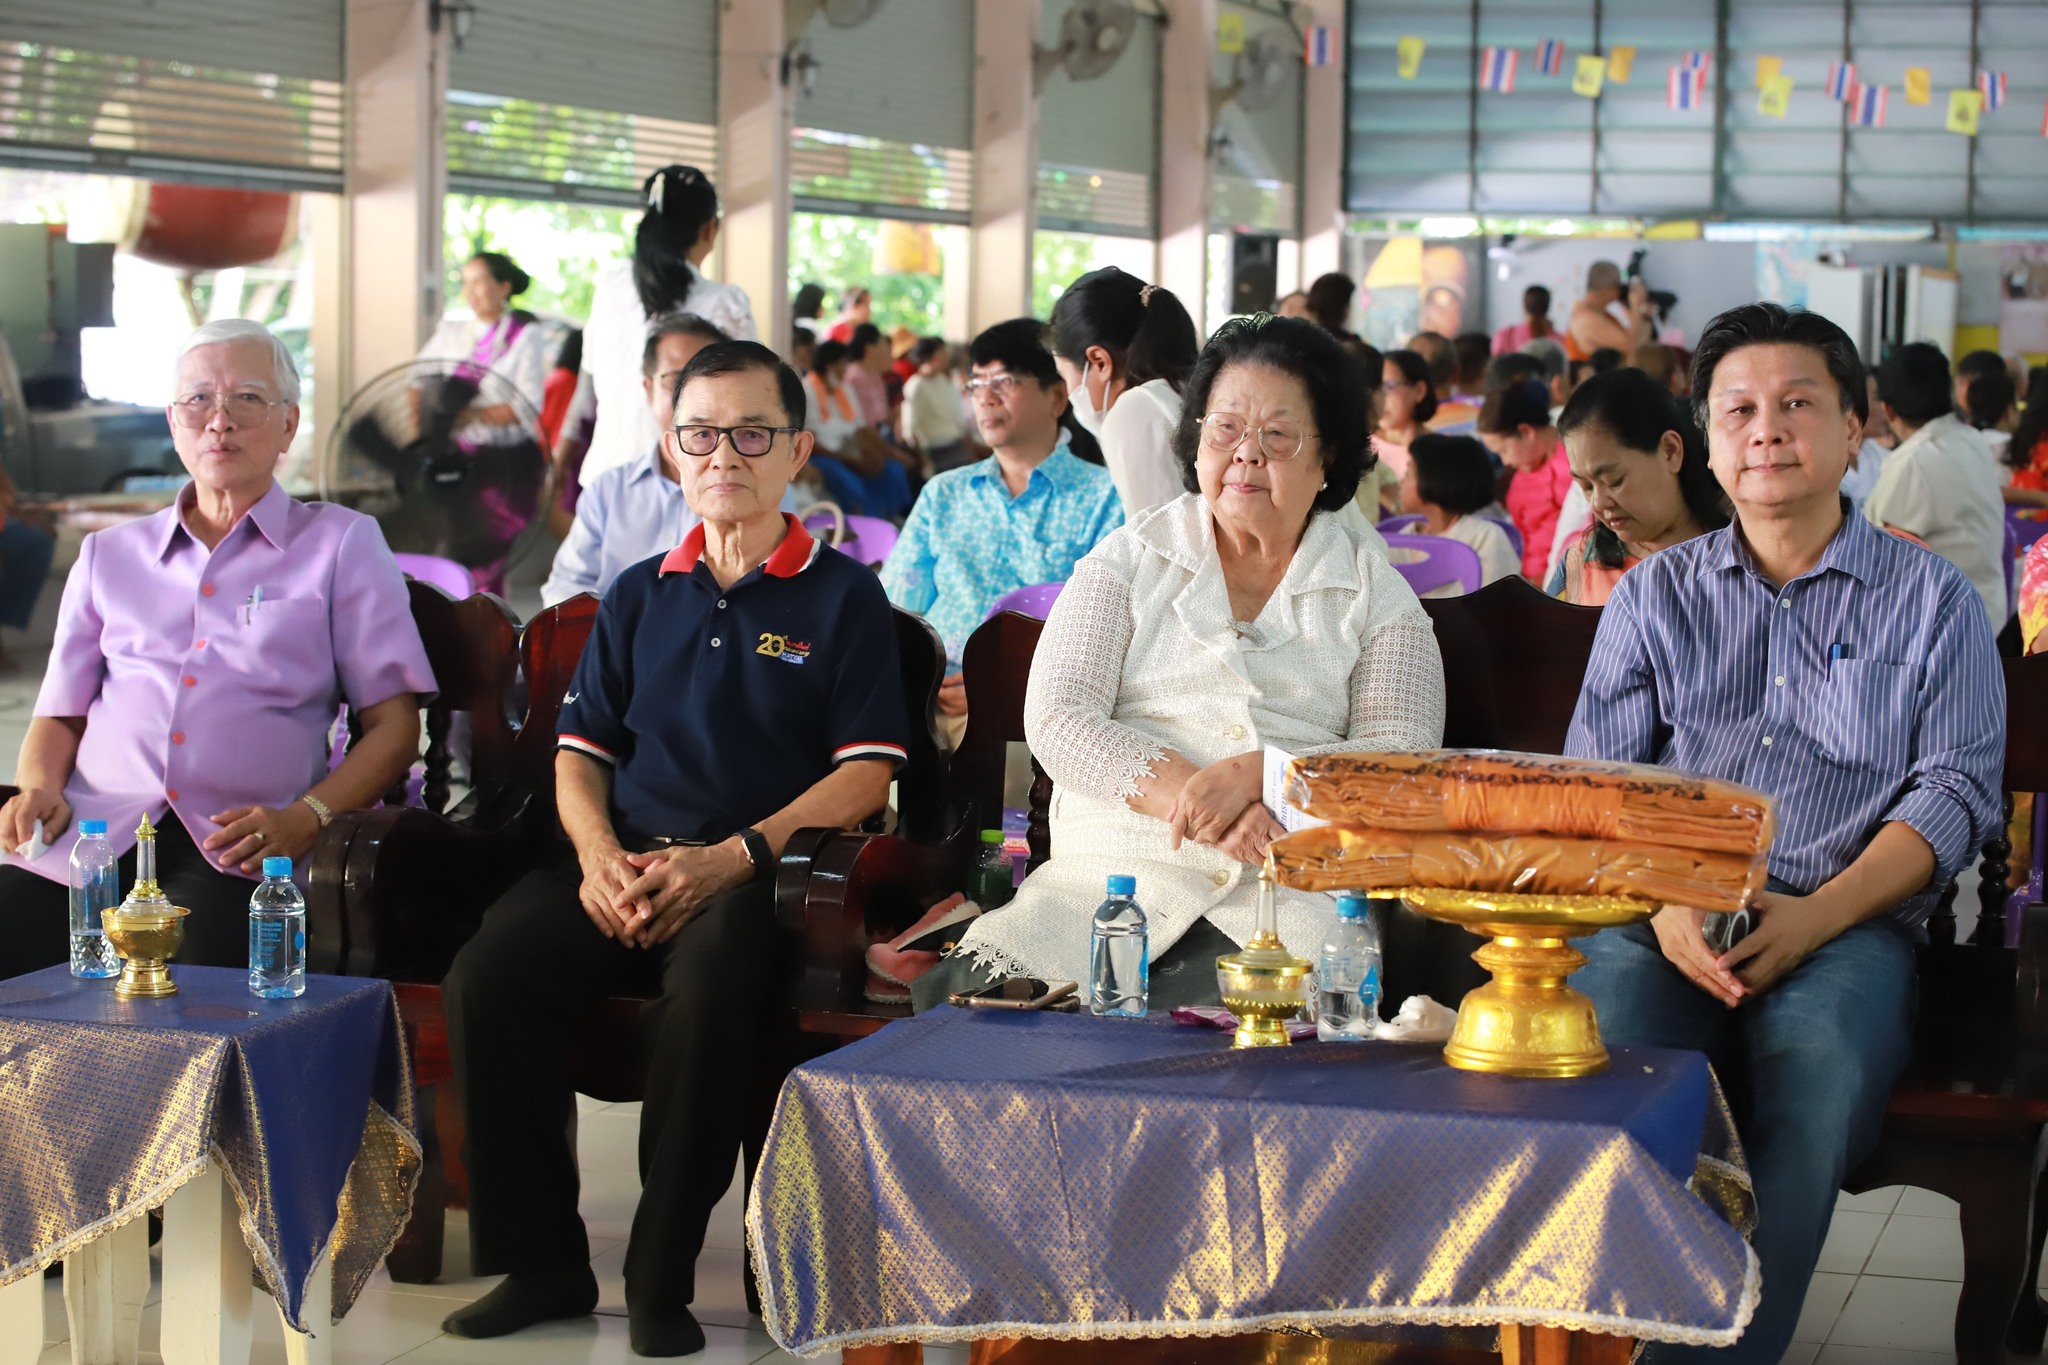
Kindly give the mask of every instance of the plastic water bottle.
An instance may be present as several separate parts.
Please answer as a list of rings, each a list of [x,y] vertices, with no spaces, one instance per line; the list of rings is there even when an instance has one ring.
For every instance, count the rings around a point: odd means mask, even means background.
[[[1348,894],[1337,899],[1337,916],[1324,945],[1318,970],[1318,1037],[1322,1040],[1360,1041],[1370,1039],[1379,1020],[1382,957],[1379,932],[1371,917],[1369,900]]]
[[[122,903],[118,883],[118,858],[107,838],[107,823],[103,820],[80,820],[80,835],[70,856],[69,891],[70,929],[70,971],[75,978],[102,979],[119,975],[121,962],[105,936],[101,913]]]
[[[1007,903],[1015,894],[1014,864],[1006,849],[1004,832],[999,829],[984,829],[980,836],[982,844],[975,867],[972,890],[973,897],[984,911],[993,910]]]
[[[1095,911],[1092,928],[1090,1008],[1094,1015],[1130,1018],[1144,1017],[1148,1011],[1149,983],[1149,942],[1147,917],[1135,899],[1135,877],[1115,874],[1107,879],[1107,898]]]
[[[263,879],[251,897],[249,933],[249,989],[253,995],[266,998],[300,997],[305,991],[305,902],[291,878],[291,858],[270,855],[262,861]]]

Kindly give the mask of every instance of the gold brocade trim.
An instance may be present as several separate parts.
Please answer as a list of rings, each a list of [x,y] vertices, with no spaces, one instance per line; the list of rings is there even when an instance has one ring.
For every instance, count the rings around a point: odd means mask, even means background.
[[[103,1236],[159,1207],[183,1185],[203,1174],[212,1156],[209,1152],[190,1162],[113,1213],[65,1236],[47,1248],[10,1266],[0,1268],[0,1288],[43,1270]]]

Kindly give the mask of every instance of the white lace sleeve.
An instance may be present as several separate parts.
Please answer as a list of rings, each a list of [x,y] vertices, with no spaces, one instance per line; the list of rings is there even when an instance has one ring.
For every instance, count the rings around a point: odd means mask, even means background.
[[[1139,794],[1138,780],[1151,775],[1153,763],[1165,753],[1162,745],[1112,718],[1135,625],[1128,586],[1102,558],[1090,556],[1079,563],[1051,610],[1033,658],[1025,704],[1025,737],[1035,759],[1060,786],[1107,800],[1124,800]]]
[[[1443,669],[1431,622],[1420,606],[1412,606],[1375,627],[1350,677],[1350,713],[1345,741],[1296,749],[1297,756],[1350,751],[1380,752],[1434,749],[1441,746],[1445,709]]]

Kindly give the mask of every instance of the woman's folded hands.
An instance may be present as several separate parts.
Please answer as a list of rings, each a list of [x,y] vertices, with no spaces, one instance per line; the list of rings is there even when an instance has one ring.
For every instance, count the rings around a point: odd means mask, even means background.
[[[1133,809],[1168,823],[1173,847],[1189,842],[1217,849],[1244,863],[1262,863],[1268,845],[1284,832],[1261,802],[1262,762],[1258,752],[1233,755],[1203,767],[1170,750],[1154,763],[1151,775],[1141,781],[1139,794],[1129,802]]]

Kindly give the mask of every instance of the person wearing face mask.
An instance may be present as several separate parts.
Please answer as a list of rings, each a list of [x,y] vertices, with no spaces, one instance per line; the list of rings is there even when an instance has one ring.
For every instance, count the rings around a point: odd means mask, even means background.
[[[1112,266],[1083,274],[1062,294],[1050,315],[1054,357],[1070,394],[1075,420],[1097,438],[1126,516],[1181,495],[1180,474],[1170,444],[1181,413],[1180,391],[1200,351],[1191,317],[1174,294]]]
[[[1711,471],[1703,439],[1660,382],[1644,371],[1628,368],[1593,377],[1575,391],[1558,422],[1573,479],[1588,500],[1594,522],[1569,543],[1545,590],[1577,605],[1603,606],[1621,576],[1653,553],[1728,525],[1726,497]]]

